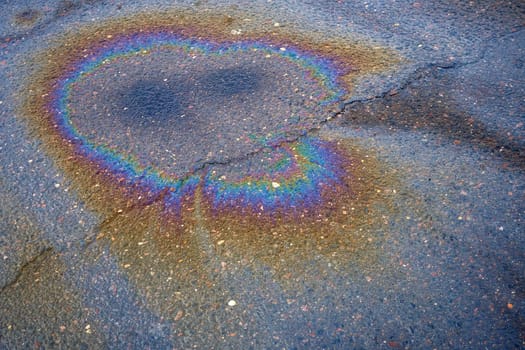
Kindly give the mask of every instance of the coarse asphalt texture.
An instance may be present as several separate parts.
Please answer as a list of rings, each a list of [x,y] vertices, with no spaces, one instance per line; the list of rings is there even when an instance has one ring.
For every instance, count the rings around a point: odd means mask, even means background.
[[[518,1],[334,1],[259,0],[223,1],[5,0],[0,3],[0,241],[0,349],[207,349],[524,349],[525,337],[525,4]]]

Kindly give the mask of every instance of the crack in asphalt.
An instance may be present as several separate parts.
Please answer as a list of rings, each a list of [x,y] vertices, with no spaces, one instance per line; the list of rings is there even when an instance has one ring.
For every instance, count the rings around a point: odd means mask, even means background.
[[[50,246],[42,249],[34,256],[20,266],[16,274],[11,281],[7,282],[4,286],[0,287],[0,295],[7,289],[12,286],[18,283],[20,279],[23,275],[30,265],[37,264],[37,269],[40,267],[45,259],[45,256],[54,250],[54,248]]]
[[[344,114],[348,106],[359,103],[369,103],[386,97],[394,91],[399,91],[404,89],[414,82],[423,78],[431,74],[431,68],[441,68],[452,69],[469,64],[473,64],[481,59],[480,56],[477,60],[466,63],[454,63],[451,65],[445,65],[437,63],[433,64],[429,64],[418,68],[406,79],[394,89],[387,90],[377,95],[370,97],[352,100],[347,102],[341,101],[337,110],[331,113],[316,125],[301,132],[298,131],[285,137],[273,143],[259,147],[252,151],[242,155],[222,160],[214,160],[206,161],[195,167],[179,180],[184,180],[200,172],[206,172],[206,169],[217,165],[226,166],[239,162],[245,161],[269,149],[279,148],[286,144],[296,142],[301,138],[318,132],[321,128],[329,123],[333,122]],[[92,234],[81,239],[87,247],[94,243],[102,232],[104,227],[111,225],[117,219],[122,216],[130,214],[133,210],[161,202],[167,194],[168,189],[165,189],[146,202],[144,203],[138,203],[126,208],[122,208],[105,219],[99,224]]]
[[[296,142],[301,138],[316,133],[324,126],[329,124],[342,117],[351,105],[362,103],[363,104],[371,103],[403,90],[415,82],[428,77],[432,75],[434,69],[444,69],[449,70],[462,68],[466,66],[478,64],[484,59],[489,48],[493,41],[508,36],[514,35],[523,29],[517,31],[506,33],[498,37],[488,39],[479,47],[479,53],[476,58],[463,62],[437,62],[426,64],[417,68],[405,79],[395,87],[374,96],[346,101],[340,101],[337,110],[331,113],[316,125],[301,132],[298,131],[287,135],[282,139],[270,144],[261,146],[254,150],[239,156],[225,159],[213,160],[203,162],[194,168],[180,179],[184,180],[200,172],[205,172],[208,168],[219,165],[226,166],[247,160],[255,156],[268,149],[281,147],[285,144]],[[103,220],[93,234],[86,236],[83,240],[87,246],[95,242],[104,227],[109,225],[120,216],[128,214],[135,209],[153,204],[163,200],[167,191],[162,191],[145,203],[138,203],[130,207],[124,208]]]
[[[425,65],[417,68],[402,82],[393,88],[371,97],[361,98],[348,101],[341,101],[337,110],[331,113],[316,125],[302,132],[286,135],[286,137],[270,144],[262,146],[254,150],[243,155],[222,160],[213,160],[204,162],[196,167],[181,179],[183,180],[200,172],[205,172],[208,168],[219,165],[226,166],[239,162],[245,161],[258,154],[266,150],[281,147],[286,144],[292,143],[297,141],[301,138],[316,133],[324,126],[329,124],[342,117],[351,105],[362,103],[363,104],[371,103],[384,98],[400,91],[404,90],[412,84],[422,79],[431,77],[435,69],[458,69],[470,65],[474,65],[480,62],[485,56],[490,43],[487,43],[475,60],[471,60],[467,62],[441,63],[439,62]],[[163,191],[145,203],[139,203],[114,214],[104,220],[98,227],[92,235],[86,237],[84,240],[87,246],[95,242],[103,227],[109,225],[120,216],[129,214],[132,210],[162,201],[167,192]]]
[[[520,27],[520,29],[515,31],[509,32],[499,36],[494,36],[482,42],[479,46],[478,56],[468,61],[460,62],[436,62],[425,64],[417,68],[395,87],[374,96],[363,98],[359,98],[347,101],[340,101],[337,110],[331,113],[317,124],[301,132],[297,132],[285,136],[285,138],[270,144],[261,146],[252,151],[242,155],[225,159],[213,160],[203,162],[194,168],[180,179],[184,180],[200,172],[205,172],[208,168],[219,165],[226,166],[239,162],[245,161],[269,149],[281,147],[286,144],[292,143],[297,141],[301,138],[316,133],[324,126],[329,124],[342,117],[351,105],[371,103],[404,90],[415,82],[430,77],[435,69],[444,69],[449,70],[462,68],[466,66],[478,64],[485,58],[486,54],[494,40],[499,40],[507,36],[515,35],[518,32],[522,31],[524,27]],[[153,204],[163,200],[167,192],[162,191],[145,203],[138,203],[127,208],[124,208],[103,220],[92,235],[86,236],[83,241],[87,247],[96,241],[104,227],[108,226],[119,217],[128,214],[135,209]]]
[[[184,180],[200,172],[205,172],[208,168],[219,165],[226,166],[247,160],[269,149],[281,147],[286,144],[292,143],[297,141],[301,138],[316,133],[324,126],[329,124],[342,117],[347,110],[349,106],[360,103],[364,104],[373,102],[384,98],[390,95],[394,92],[398,92],[404,90],[413,83],[430,76],[433,69],[456,69],[479,63],[485,56],[493,39],[489,39],[481,49],[477,58],[466,62],[440,63],[441,62],[427,64],[416,69],[402,82],[395,87],[374,96],[346,101],[341,101],[337,110],[331,113],[316,125],[301,132],[286,135],[284,139],[281,139],[271,144],[262,146],[252,151],[242,155],[221,160],[214,160],[206,161],[195,167],[181,179]],[[166,190],[159,193],[145,203],[138,203],[129,207],[122,209],[106,218],[94,229],[92,234],[86,236],[78,240],[86,248],[95,242],[103,231],[104,227],[111,225],[120,216],[129,214],[134,210],[160,202],[167,194]],[[52,247],[46,247],[41,250],[32,258],[20,266],[19,270],[12,280],[0,288],[0,294],[4,292],[9,287],[16,284],[27,268],[31,265],[37,263],[42,264],[39,260],[43,260],[45,255],[55,249]],[[497,38],[498,39],[515,34],[521,30],[505,34]]]

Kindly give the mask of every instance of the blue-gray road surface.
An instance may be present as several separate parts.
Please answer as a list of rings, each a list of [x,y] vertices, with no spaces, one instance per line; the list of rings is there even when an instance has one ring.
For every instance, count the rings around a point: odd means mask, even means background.
[[[517,1],[234,1],[99,1],[95,0],[25,1],[1,1],[0,6],[0,271],[0,349],[46,348],[131,348],[320,349],[525,349],[525,30],[525,5]],[[27,66],[35,52],[46,49],[56,37],[72,29],[128,14],[167,9],[173,12],[190,8],[204,16],[210,13],[248,13],[271,27],[294,25],[319,36],[344,37],[394,50],[404,59],[395,71],[362,77],[337,114],[326,114],[314,135],[333,140],[351,140],[362,148],[374,150],[379,160],[398,172],[402,185],[394,214],[389,217],[377,264],[367,269],[335,268],[328,263],[317,276],[301,276],[307,267],[286,283],[262,262],[252,265],[214,257],[204,227],[195,230],[207,261],[202,266],[212,283],[205,289],[200,284],[170,288],[177,275],[166,278],[166,266],[155,259],[156,250],[134,240],[115,243],[98,236],[104,217],[90,209],[69,178],[55,162],[19,114]],[[257,93],[246,98],[244,107],[272,113],[274,106],[265,106],[265,90],[277,82],[263,79],[257,83],[233,82],[229,88],[257,89]],[[140,110],[146,101],[139,88],[128,103]],[[226,131],[230,125],[226,116],[217,122]],[[205,114],[213,114],[213,105],[201,106]]]

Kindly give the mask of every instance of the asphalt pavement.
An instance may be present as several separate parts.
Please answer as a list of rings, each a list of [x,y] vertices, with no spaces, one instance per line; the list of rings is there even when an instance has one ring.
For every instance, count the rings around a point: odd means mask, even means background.
[[[71,0],[49,1],[4,1],[0,5],[0,224],[0,349],[207,349],[525,349],[525,6],[519,2],[481,1],[155,1]]]

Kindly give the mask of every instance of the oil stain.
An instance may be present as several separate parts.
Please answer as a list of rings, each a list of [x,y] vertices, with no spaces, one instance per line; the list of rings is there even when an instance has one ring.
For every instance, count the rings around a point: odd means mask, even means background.
[[[108,243],[123,269],[156,311],[175,319],[178,302],[191,305],[195,289],[206,290],[211,294],[207,301],[222,296],[220,271],[222,263],[233,265],[240,264],[257,275],[269,268],[283,287],[290,290],[300,287],[295,281],[298,275],[315,280],[321,265],[328,263],[340,270],[364,270],[381,264],[381,251],[385,246],[389,217],[395,213],[393,199],[398,180],[397,173],[379,161],[372,150],[364,150],[348,140],[335,145],[333,150],[344,159],[344,173],[336,193],[328,192],[335,197],[321,204],[311,212],[302,212],[300,218],[289,214],[285,205],[275,218],[255,212],[247,214],[241,210],[228,210],[217,213],[203,195],[203,179],[211,165],[228,167],[236,162],[250,161],[250,157],[221,164],[207,164],[188,175],[196,180],[196,187],[182,194],[175,211],[171,213],[164,200],[178,189],[168,187],[161,192],[151,191],[123,175],[114,172],[92,159],[80,156],[74,139],[65,139],[53,116],[54,90],[61,76],[76,68],[74,63],[86,56],[86,49],[103,47],[116,35],[130,36],[144,32],[163,33],[176,31],[189,38],[205,38],[219,44],[231,43],[240,39],[231,29],[244,26],[243,16],[185,12],[137,14],[79,29],[57,40],[54,46],[35,57],[35,70],[24,91],[26,97],[22,112],[34,134],[41,140],[60,168],[72,179],[79,194],[89,207],[102,216],[97,238]],[[336,62],[339,83],[350,96],[354,81],[363,75],[381,72],[394,67],[403,61],[391,50],[350,42],[347,38],[324,39],[313,33],[305,33],[288,26],[284,28],[264,25],[268,21],[261,21],[261,26],[244,28],[242,40],[286,47],[298,47],[321,58]],[[259,91],[257,74],[249,70],[227,69],[210,73],[201,81],[214,86],[209,93],[225,99],[235,95]],[[151,99],[162,109],[167,108],[177,112],[180,107],[175,96],[158,88],[158,84],[147,79],[132,88],[127,101],[146,114]],[[323,169],[325,160],[321,156],[316,165]],[[284,141],[283,145],[269,145],[277,149],[290,141]]]
[[[70,64],[84,57],[86,48],[99,47],[115,35],[125,35],[144,32],[180,31],[182,35],[189,37],[209,38],[218,43],[240,40],[230,29],[233,24],[245,23],[240,19],[229,15],[213,14],[208,13],[204,16],[191,12],[164,12],[162,13],[143,13],[85,27],[56,40],[55,45],[35,56],[34,65],[35,69],[22,93],[27,96],[20,115],[26,116],[33,133],[43,141],[49,152],[57,162],[79,185],[80,192],[85,194],[88,203],[105,215],[111,216],[118,211],[123,211],[150,203],[158,199],[163,194],[153,193],[141,193],[141,189],[129,183],[126,178],[115,178],[108,169],[95,164],[89,159],[79,158],[73,142],[64,142],[63,135],[57,132],[58,128],[49,107],[52,102],[54,87],[60,76],[72,69]],[[264,43],[305,47],[320,56],[324,55],[337,61],[342,75],[341,81],[351,93],[351,81],[362,75],[388,69],[400,62],[399,57],[387,49],[372,48],[362,44],[350,43],[346,40],[333,40],[323,41],[312,34],[295,31],[289,26],[285,28],[265,27],[246,32],[242,39],[260,41]],[[246,89],[252,90],[256,87],[250,82]],[[232,81],[225,81],[228,86],[232,85]],[[224,18],[234,18],[233,22]],[[241,79],[247,74],[243,73]]]

